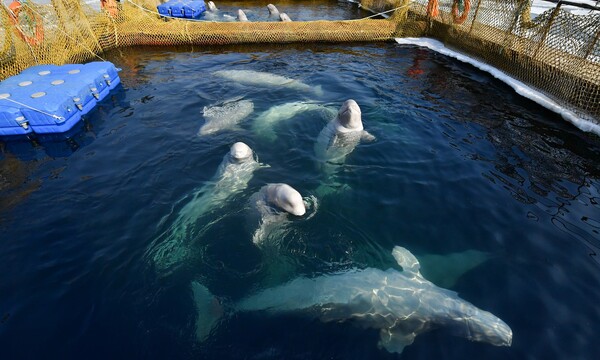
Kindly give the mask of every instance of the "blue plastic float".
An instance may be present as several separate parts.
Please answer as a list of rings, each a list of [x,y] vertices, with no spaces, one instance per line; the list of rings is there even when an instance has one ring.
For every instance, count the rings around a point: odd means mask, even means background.
[[[157,8],[159,14],[168,17],[186,18],[195,19],[199,18],[206,10],[206,6],[203,0],[192,1],[172,0],[165,3],[158,5]]]
[[[82,117],[95,107],[97,103],[106,97],[110,90],[114,89],[120,82],[116,67],[111,62],[93,62],[86,64],[70,64],[61,66],[51,65],[41,65],[30,67],[19,74],[0,82],[0,136],[26,135],[31,133],[42,134],[65,133],[80,121]]]

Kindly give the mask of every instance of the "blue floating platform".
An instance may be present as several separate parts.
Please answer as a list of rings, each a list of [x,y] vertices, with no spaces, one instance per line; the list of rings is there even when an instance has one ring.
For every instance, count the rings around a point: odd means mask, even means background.
[[[184,18],[195,19],[199,18],[206,10],[206,5],[203,0],[189,1],[176,0],[172,0],[165,3],[158,5],[157,8],[159,14],[168,17]]]
[[[94,108],[98,102],[104,99],[120,82],[116,67],[111,62],[94,62],[86,64],[70,64],[61,66],[51,65],[41,65],[30,67],[19,74],[0,82],[0,137],[17,135],[65,133],[81,120],[82,116],[86,114]]]

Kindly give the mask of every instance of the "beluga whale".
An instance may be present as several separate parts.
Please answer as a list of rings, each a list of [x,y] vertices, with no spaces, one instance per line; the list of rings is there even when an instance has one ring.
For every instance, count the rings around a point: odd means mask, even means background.
[[[199,130],[198,135],[203,136],[234,128],[243,120],[249,116],[254,110],[254,103],[250,100],[246,100],[239,98],[233,98],[218,104],[214,104],[208,107],[203,107],[203,115],[205,119],[205,123]]]
[[[290,17],[285,13],[281,13],[279,14],[280,20],[280,21],[285,22],[290,22],[292,21]]]
[[[397,245],[391,253],[403,270],[390,269],[384,271],[376,268],[353,269],[313,278],[299,277],[279,286],[263,290],[242,299],[223,311],[212,314],[210,305],[219,302],[205,286],[197,282],[192,282],[191,286],[198,314],[196,332],[199,341],[206,340],[222,315],[239,312],[262,312],[271,316],[287,313],[294,313],[326,322],[351,323],[366,329],[377,329],[380,336],[378,345],[392,353],[400,353],[415,340],[418,335],[437,328],[444,328],[454,335],[497,346],[510,346],[512,342],[512,331],[508,325],[496,316],[462,299],[454,292],[436,286],[421,275],[419,262],[410,251]]]
[[[307,204],[316,203],[315,198],[305,200],[297,190],[287,184],[281,183],[272,183],[264,186],[256,193],[251,196],[250,201],[250,205],[256,215],[258,215],[258,228],[254,231],[252,239],[255,244],[259,246],[263,245],[265,239],[274,234],[282,237],[285,232],[285,227],[290,223],[289,216],[298,217],[302,217],[307,211]]]
[[[213,1],[208,1],[207,4],[206,4],[209,11],[213,11],[213,12],[218,10],[218,9]]]
[[[337,171],[345,162],[348,155],[353,152],[357,145],[362,141],[374,141],[375,137],[366,131],[363,126],[361,109],[355,100],[349,99],[342,104],[335,118],[327,124],[319,134],[315,143],[314,149],[316,158],[325,174],[326,179],[326,183],[319,188],[316,192],[322,195],[328,194],[332,188],[340,187],[335,182],[334,176]]]
[[[271,87],[279,87],[304,92],[311,92],[319,96],[323,96],[323,91],[320,85],[314,87],[304,83],[302,81],[289,78],[282,76],[269,73],[251,70],[218,70],[213,73],[215,76],[230,80],[240,84],[248,86]]]
[[[243,22],[247,22],[249,21],[244,11],[240,9],[238,9],[237,16],[238,21]]]
[[[363,126],[361,109],[355,100],[349,99],[342,104],[335,119],[329,122],[325,128],[319,133],[315,146],[315,152],[317,157],[320,161],[334,163],[343,163],[347,157],[361,141],[372,141],[376,138],[366,131]]]
[[[148,254],[152,260],[158,273],[165,273],[188,257],[190,251],[189,247],[191,238],[199,236],[200,232],[193,227],[201,216],[224,206],[229,199],[246,189],[255,171],[268,165],[259,163],[252,150],[246,143],[236,141],[225,155],[212,180],[195,190],[190,196],[185,197],[191,199],[179,210],[177,217],[166,231],[156,238]]]
[[[301,113],[308,112],[317,112],[325,118],[330,119],[335,116],[336,110],[326,106],[313,102],[297,101],[273,106],[267,110],[258,115],[257,118],[253,121],[252,128],[256,135],[264,140],[271,142],[275,141],[277,136],[276,135],[275,128],[282,122],[290,119]]]
[[[269,13],[270,16],[274,16],[275,17],[279,16],[279,12],[276,6],[272,4],[268,4],[267,6]]]

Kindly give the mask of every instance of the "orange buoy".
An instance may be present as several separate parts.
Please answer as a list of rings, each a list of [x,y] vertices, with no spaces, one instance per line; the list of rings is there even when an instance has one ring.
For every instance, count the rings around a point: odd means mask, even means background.
[[[429,0],[427,7],[427,13],[429,17],[437,17],[439,14],[438,4],[438,0]]]
[[[30,45],[38,45],[44,40],[44,31],[42,17],[32,9],[26,6],[24,7],[20,2],[15,0],[8,7],[10,11],[10,18],[19,36]],[[31,33],[26,32],[25,29],[30,29]]]
[[[464,8],[461,14],[459,11],[458,0],[454,0],[452,7],[452,12],[453,22],[456,24],[462,24],[467,19],[469,11],[470,11],[470,0],[464,0]]]
[[[115,18],[119,15],[119,10],[117,6],[117,1],[115,0],[100,0],[101,6],[111,17]]]

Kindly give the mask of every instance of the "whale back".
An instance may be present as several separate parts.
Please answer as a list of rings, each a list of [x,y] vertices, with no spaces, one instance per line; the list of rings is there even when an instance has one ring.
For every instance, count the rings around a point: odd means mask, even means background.
[[[380,329],[380,338],[379,345],[391,352],[401,353],[406,346],[411,345],[417,335],[438,327],[446,327],[454,334],[475,341],[485,342],[498,346],[510,346],[512,339],[512,330],[502,320],[462,299],[454,292],[438,287],[420,275],[420,266],[418,260],[405,248],[397,246],[391,252],[403,271],[391,269],[384,271],[373,268],[347,270],[342,272],[313,278],[300,277],[280,286],[263,290],[243,299],[234,306],[236,311],[264,311],[271,313],[301,311],[305,314],[327,322],[341,322],[350,320],[364,328]]]
[[[215,105],[208,107],[205,106],[203,110],[203,115],[205,119],[205,124],[199,129],[199,135],[208,135],[225,129],[229,129],[235,127],[240,122],[250,115],[254,110],[254,103],[250,100],[230,99],[219,105]]]

